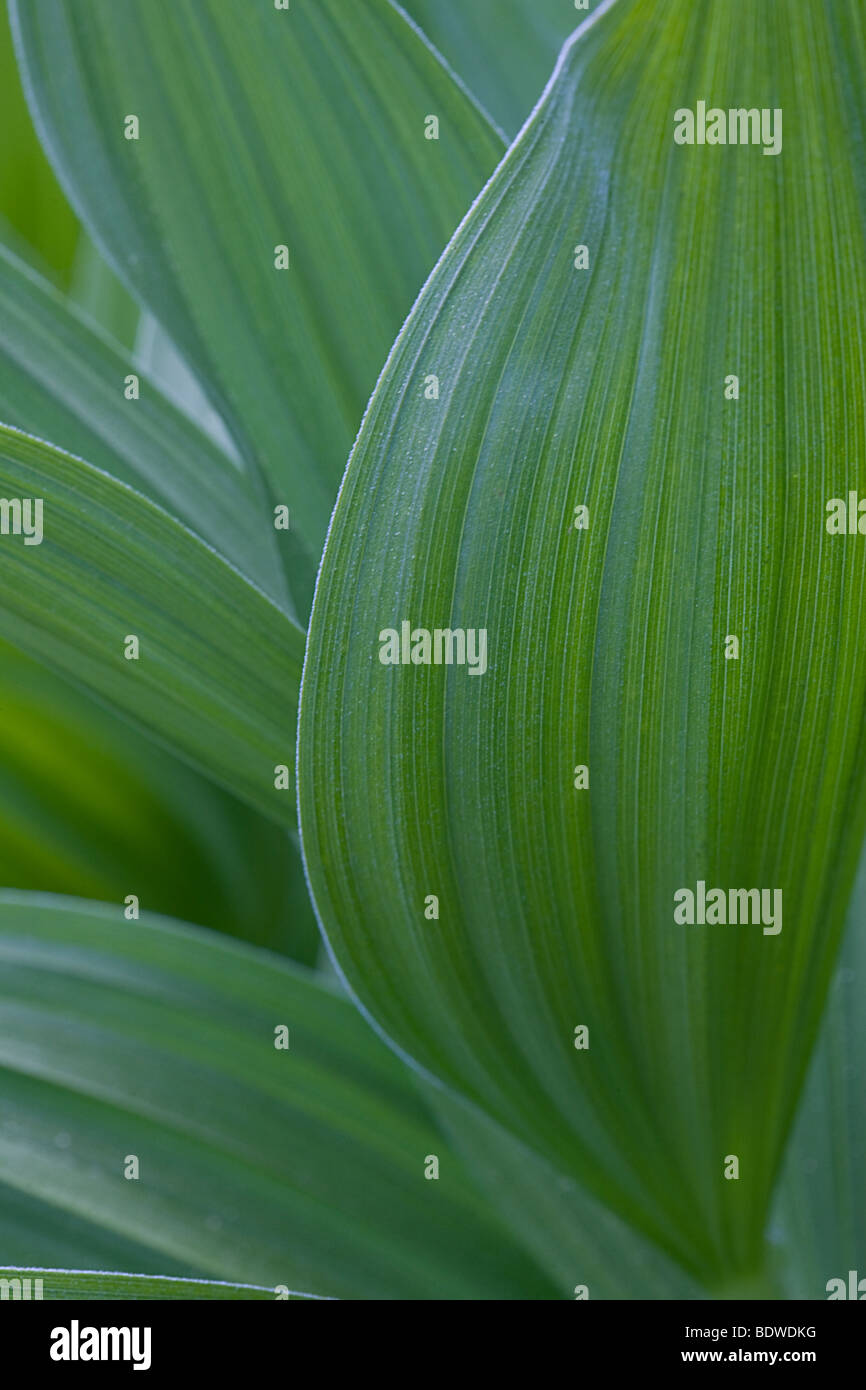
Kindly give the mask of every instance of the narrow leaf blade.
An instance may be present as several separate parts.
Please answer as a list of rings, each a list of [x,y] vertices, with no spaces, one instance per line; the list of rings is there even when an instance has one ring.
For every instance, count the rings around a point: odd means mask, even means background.
[[[71,1213],[78,1220],[150,1248],[152,1261],[179,1260],[198,1276],[337,1296],[371,1298],[547,1296],[552,1288],[491,1214],[420,1101],[411,1074],[384,1048],[349,1002],[303,969],[208,933],[145,914],[133,927],[96,903],[0,893],[0,1065],[3,1071],[3,1124],[0,1128],[0,1177],[7,1187]],[[429,1154],[439,1157],[439,1181],[424,1179]]]
[[[131,358],[79,315],[60,294],[0,246],[0,314],[4,328],[0,342],[0,419],[79,456],[150,497],[179,519],[283,606],[288,602],[274,539],[273,518],[236,466],[180,413]]]
[[[291,828],[296,818],[290,795],[274,768],[292,766],[294,720],[304,636],[294,622],[172,517],[122,483],[39,440],[0,425],[0,493],[8,501],[31,504],[31,526],[35,528],[36,503],[42,502],[42,541],[16,533],[14,508],[0,550],[0,634],[18,647],[65,674],[138,722],[177,752],[270,817]]]

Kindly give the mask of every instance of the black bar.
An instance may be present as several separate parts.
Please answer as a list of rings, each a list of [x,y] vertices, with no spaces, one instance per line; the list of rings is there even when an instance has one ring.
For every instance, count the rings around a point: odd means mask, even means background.
[[[665,1375],[672,1369],[772,1370],[803,1366],[821,1375],[862,1370],[865,1323],[862,1313],[836,1302],[726,1302],[398,1303],[274,1300],[274,1304],[202,1302],[92,1301],[4,1302],[0,1308],[5,1363],[16,1365],[16,1380],[31,1372],[47,1373],[50,1381],[126,1374],[161,1382],[165,1375],[191,1371],[199,1378],[211,1373],[223,1380],[235,1373],[253,1381],[273,1374],[308,1384],[320,1372],[330,1379],[342,1368],[357,1377],[388,1366],[401,1382],[428,1382],[438,1365],[449,1383],[469,1352],[489,1376],[501,1364],[515,1377],[525,1378],[515,1354],[534,1358],[533,1385],[551,1382],[565,1375],[593,1379],[626,1371]],[[130,1354],[128,1360],[53,1360],[51,1350],[104,1350],[109,1358],[115,1346],[111,1336],[95,1338],[89,1329],[123,1329],[116,1340],[117,1352]],[[136,1373],[133,1357],[143,1364]]]

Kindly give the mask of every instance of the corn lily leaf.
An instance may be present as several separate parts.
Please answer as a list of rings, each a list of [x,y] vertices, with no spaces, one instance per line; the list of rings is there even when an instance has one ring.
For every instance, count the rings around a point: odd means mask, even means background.
[[[56,669],[134,719],[171,748],[270,817],[291,828],[296,817],[285,769],[292,764],[294,717],[304,635],[294,622],[178,521],[125,484],[42,441],[0,425],[0,484],[7,533],[0,537],[0,637]]]
[[[120,1268],[168,1274],[167,1260],[194,1276],[327,1295],[372,1298],[549,1296],[553,1289],[486,1206],[424,1107],[411,1075],[376,1038],[349,1001],[300,968],[222,937],[145,914],[134,926],[106,907],[72,900],[4,893],[0,897],[0,1065],[3,1069],[0,1182],[132,1245]],[[32,1265],[20,1242],[10,1265]],[[438,1159],[438,1181],[424,1178],[431,1156]],[[142,1246],[151,1251],[148,1265],[139,1263]]]
[[[270,0],[235,7],[215,0],[152,0],[146,5],[118,5],[112,0],[28,0],[10,8],[29,99],[47,152],[74,206],[109,259],[166,329],[208,389],[245,453],[269,479],[275,503],[290,506],[293,526],[314,572],[340,476],[378,369],[438,254],[502,152],[500,137],[423,38],[389,0],[320,0],[279,11]],[[428,116],[438,120],[438,139],[427,139]]]
[[[140,370],[138,363],[78,314],[62,295],[0,246],[0,419],[80,456],[158,502],[285,607],[288,601],[276,546],[273,520],[236,466],[179,412]]]
[[[581,0],[581,9],[571,0],[406,0],[404,6],[501,128],[513,138],[538,100],[564,41],[595,7],[599,0]]]
[[[865,596],[862,537],[827,532],[827,500],[866,490],[864,172],[855,154],[863,127],[866,56],[858,6],[623,0],[601,5],[566,45],[544,99],[449,245],[399,337],[373,397],[342,487],[316,589],[301,701],[299,771],[303,845],[317,908],[346,981],[394,1044],[477,1104],[716,1291],[766,1288],[768,1207],[828,988],[864,833]],[[758,111],[757,143],[716,146],[676,142],[708,95],[715,109]],[[442,382],[438,401],[424,395],[428,372]]]

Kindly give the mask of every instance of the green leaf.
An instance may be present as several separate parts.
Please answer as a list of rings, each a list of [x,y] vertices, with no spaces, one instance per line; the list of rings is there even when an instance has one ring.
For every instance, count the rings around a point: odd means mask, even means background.
[[[0,893],[0,1065],[3,1069],[0,1178],[8,1186],[132,1244],[133,1254],[119,1266],[159,1274],[170,1260],[192,1275],[339,1296],[371,1298],[549,1296],[552,1288],[487,1209],[421,1103],[410,1072],[384,1048],[350,1003],[300,967],[207,933],[147,915],[133,926],[116,911],[77,901]],[[439,1181],[424,1180],[428,1155],[439,1157]],[[34,1264],[19,1243],[10,1264]],[[280,1027],[288,1028],[288,1050],[274,1045]],[[131,1156],[138,1158],[138,1179],[125,1179]],[[7,1216],[0,1189],[0,1227]]]
[[[307,895],[297,848],[289,835],[194,772],[60,676],[3,643],[0,647],[0,885],[94,898],[122,905],[130,893],[138,897],[141,907],[221,930],[311,964],[317,959],[320,937]]]
[[[31,529],[41,500],[43,540],[35,545],[23,533],[0,536],[0,636],[66,675],[141,724],[172,749],[272,818],[291,828],[296,820],[290,791],[277,788],[276,766],[292,766],[294,716],[304,637],[294,622],[172,517],[126,485],[43,442],[0,425],[0,496],[22,504],[31,501]],[[139,639],[139,659],[125,659],[130,636]]]
[[[404,6],[503,130],[513,138],[533,108],[551,72],[563,42],[595,7],[597,0],[585,0],[586,10],[576,9],[575,0],[404,0]]]
[[[94,1272],[75,1270],[39,1268],[0,1268],[0,1281],[9,1280],[10,1293],[6,1296],[23,1298],[25,1288],[31,1298],[35,1296],[34,1289],[39,1288],[41,1297],[46,1300],[187,1300],[275,1300],[275,1290],[247,1284],[136,1275],[104,1271]],[[291,1292],[280,1294],[283,1299],[309,1298],[309,1295]],[[21,1289],[15,1284],[15,1280],[22,1281]]]
[[[78,455],[158,502],[284,606],[287,598],[274,538],[273,520],[233,463],[183,416],[140,371],[138,363],[95,329],[61,295],[0,246],[0,317],[4,326],[0,347],[0,419]],[[138,376],[138,399],[126,399],[126,384],[129,374]]]
[[[827,1299],[829,1280],[841,1279],[849,1298],[849,1271],[856,1271],[855,1285],[866,1276],[866,1016],[862,1005],[866,979],[866,859],[862,861],[851,905],[843,950],[828,999],[818,1047],[814,1055],[774,1206],[771,1239],[778,1250],[779,1280],[787,1298]]]
[[[866,660],[862,538],[827,534],[826,499],[866,491],[864,177],[849,131],[863,131],[866,54],[856,6],[625,0],[600,8],[565,49],[543,102],[455,236],[402,332],[376,389],[341,489],[316,590],[301,702],[299,786],[304,852],[318,913],[349,984],[394,1043],[476,1103],[717,1291],[762,1279],[768,1206],[830,979],[866,819]],[[674,112],[709,97],[721,107],[784,109],[784,151],[675,144]],[[783,893],[782,930],[675,922],[677,891],[720,887]],[[388,665],[384,631],[487,631],[486,673],[461,665]],[[440,400],[425,399],[424,375],[440,374]],[[730,1154],[739,1158],[739,1181],[724,1178]],[[725,397],[729,375],[739,376],[739,399]]]
[[[242,7],[205,0],[151,0],[145,5],[119,5],[113,0],[28,0],[10,7],[26,85],[45,147],[75,207],[106,254],[197,370],[245,453],[268,477],[275,502],[289,505],[308,571],[314,573],[340,476],[377,371],[439,252],[501,154],[501,139],[423,39],[388,0],[321,0],[278,12],[270,0],[253,0]],[[139,140],[123,138],[127,114],[139,119]],[[440,140],[425,139],[426,116],[440,119]],[[277,246],[289,247],[290,269],[275,269]]]

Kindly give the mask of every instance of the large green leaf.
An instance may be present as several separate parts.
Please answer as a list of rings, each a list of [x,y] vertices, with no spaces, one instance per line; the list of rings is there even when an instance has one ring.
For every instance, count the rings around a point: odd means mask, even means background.
[[[286,827],[295,824],[293,798],[274,768],[292,765],[294,719],[304,635],[294,622],[181,524],[137,492],[95,468],[40,441],[0,425],[0,497],[22,504],[29,500],[33,527],[36,503],[42,502],[42,541],[31,545],[24,533],[0,535],[0,636],[76,681],[139,722],[178,753]],[[139,639],[139,659],[125,659],[128,637]]]
[[[180,1273],[345,1297],[545,1297],[556,1293],[486,1207],[422,1104],[410,1072],[384,1048],[348,1000],[300,968],[211,934],[146,915],[136,924],[124,923],[120,912],[85,902],[0,893],[0,1064],[1,1070],[0,1179],[8,1187],[132,1246],[120,1266],[141,1273]],[[6,1264],[28,1266],[36,1262],[24,1234],[6,1240]],[[424,1179],[430,1155],[439,1157],[439,1180]],[[288,1028],[288,1049],[275,1047],[276,1029]],[[139,1178],[125,1178],[131,1155],[139,1160]],[[9,1216],[0,1190],[0,1232]]]
[[[71,308],[67,300],[0,246],[0,419],[76,454],[159,502],[283,605],[287,601],[274,538],[273,518],[255,497],[237,467],[181,414],[124,353]],[[125,384],[130,374],[138,376],[138,399],[127,399]]]
[[[823,1006],[866,819],[866,582],[861,538],[827,534],[825,501],[866,487],[864,172],[857,150],[864,119],[866,48],[861,5],[623,0],[601,7],[566,47],[544,100],[454,238],[401,333],[374,395],[341,490],[316,591],[301,704],[299,768],[303,844],[317,908],[349,984],[392,1039],[696,1272],[710,1289],[761,1287],[767,1207]],[[676,144],[674,112],[708,98],[720,107],[784,109],[783,151]],[[718,887],[783,891],[783,929],[676,923],[675,892]],[[487,672],[458,665],[382,665],[384,629],[488,631]],[[425,398],[425,373],[441,375],[440,400]],[[438,896],[439,919],[424,916],[429,894]],[[725,396],[729,376],[739,376],[739,399]]]
[[[501,139],[423,39],[388,0],[318,0],[278,11],[271,0],[148,0],[148,4],[118,4],[113,0],[11,0],[11,12],[29,96],[47,151],[75,207],[111,260],[168,331],[209,388],[236,438],[269,478],[275,501],[289,505],[309,569],[316,564],[340,476],[378,369],[436,257],[501,153]],[[123,138],[126,115],[139,117],[139,140]],[[425,139],[426,116],[440,119],[439,141]],[[275,269],[277,246],[289,247],[290,269]]]
[[[598,0],[582,0],[582,8],[577,8],[574,0],[404,0],[404,6],[496,121],[513,138],[537,102],[565,38],[595,9]]]

